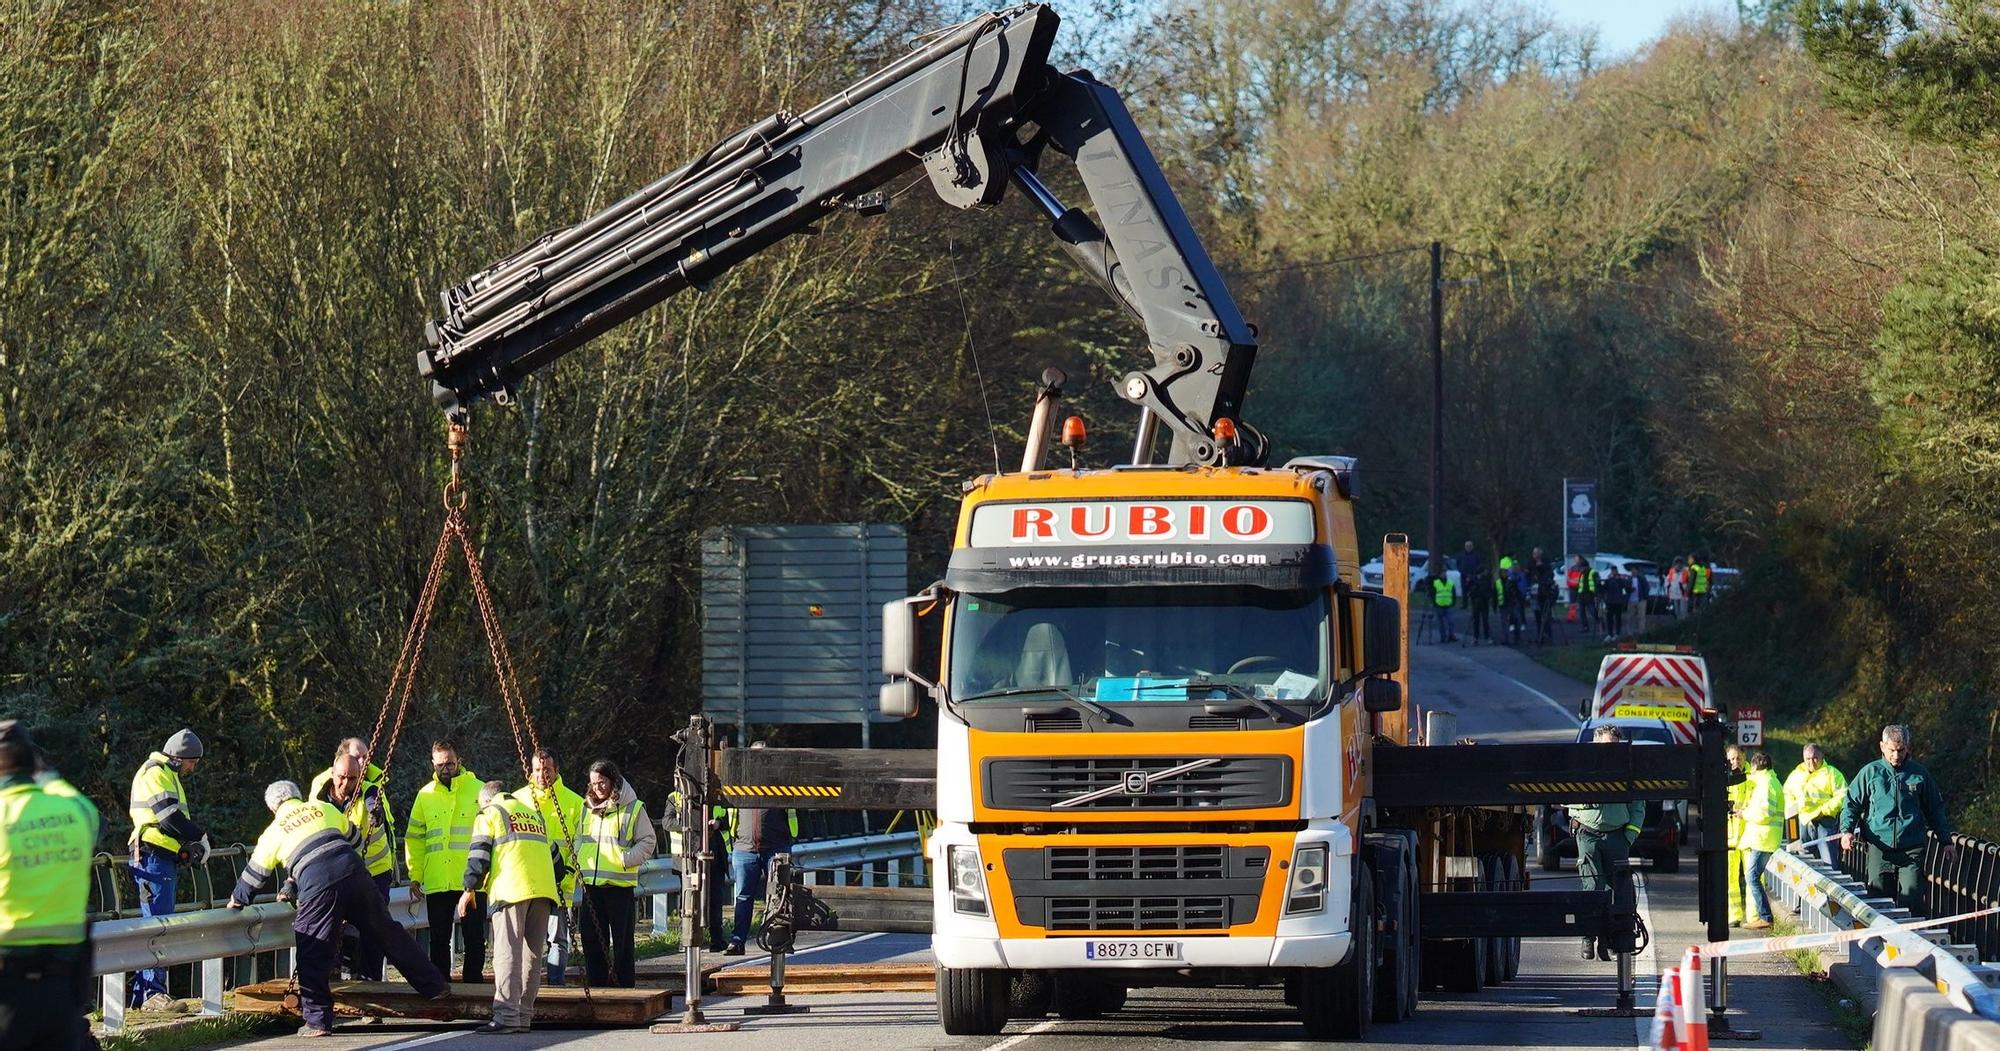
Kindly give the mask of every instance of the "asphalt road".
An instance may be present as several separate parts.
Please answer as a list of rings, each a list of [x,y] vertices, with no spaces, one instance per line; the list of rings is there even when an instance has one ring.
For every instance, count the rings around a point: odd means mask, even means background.
[[[342,1029],[331,1039],[276,1038],[244,1042],[239,1047],[369,1051],[578,1048],[824,1051],[1162,1051],[1225,1043],[1280,1048],[1311,1043],[1276,989],[1134,990],[1125,1009],[1098,1021],[1015,1021],[1001,1037],[952,1038],[941,1033],[930,994],[823,995],[800,998],[809,1014],[750,1018],[740,1009],[761,997],[712,1000],[708,1019],[742,1023],[738,1032],[662,1036],[643,1031],[550,1031],[498,1037],[471,1035],[469,1025],[411,1024]],[[1579,1015],[1579,1009],[1611,1007],[1616,996],[1613,964],[1582,961],[1568,938],[1525,941],[1520,978],[1473,994],[1426,994],[1414,1019],[1375,1027],[1368,1043],[1422,1049],[1504,1048],[1629,1049],[1645,1046],[1649,1019]],[[1503,647],[1471,648],[1418,647],[1412,662],[1417,694],[1427,707],[1458,711],[1460,735],[1491,741],[1571,741],[1579,722],[1573,713],[1587,689]],[[1780,960],[1744,960],[1731,987],[1735,1003],[1750,1011],[1766,1049],[1852,1047],[1842,1034],[1823,1021],[1824,1005]],[[1690,863],[1678,875],[1642,875],[1642,902],[1655,947],[1637,958],[1641,1002],[1649,1005],[1659,967],[1677,960],[1680,948],[1701,937],[1694,916],[1695,880]],[[797,962],[927,962],[927,940],[921,936],[820,934]],[[1536,875],[1546,885],[1565,878]]]

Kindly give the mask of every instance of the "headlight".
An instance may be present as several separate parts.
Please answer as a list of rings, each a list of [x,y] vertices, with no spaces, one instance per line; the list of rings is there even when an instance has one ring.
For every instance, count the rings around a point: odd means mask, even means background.
[[[1284,912],[1288,914],[1312,913],[1321,911],[1325,907],[1328,872],[1328,849],[1325,843],[1298,845],[1293,856]]]
[[[980,857],[976,845],[953,845],[948,848],[947,859],[948,884],[955,912],[983,916],[988,914],[987,894]]]

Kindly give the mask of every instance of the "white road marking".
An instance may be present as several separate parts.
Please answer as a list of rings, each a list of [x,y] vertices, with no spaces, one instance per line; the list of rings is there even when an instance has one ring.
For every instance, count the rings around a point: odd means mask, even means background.
[[[1045,1032],[1059,1024],[1063,1020],[1059,1018],[1049,1018],[1037,1023],[1026,1030],[988,1047],[985,1051],[1005,1051],[1025,1041],[1034,1036]]]
[[[1658,985],[1657,979],[1660,972],[1657,953],[1658,933],[1651,919],[1645,877],[1635,870],[1634,877],[1636,907],[1641,920],[1650,934],[1644,951],[1634,956],[1635,1006],[1649,1010],[1645,1015],[1634,1017],[1635,1031],[1635,1047],[1640,1051],[1652,1051],[1651,1032],[1652,1018],[1650,1009],[1656,1001]],[[1655,978],[1649,988],[1638,980],[1643,977]]]
[[[460,1029],[407,1040],[371,1049],[369,1051],[401,1051],[468,1035],[472,1030]],[[351,1031],[342,1031],[342,1035],[350,1035]]]
[[[1544,702],[1557,711],[1572,725],[1581,725],[1581,719],[1567,707],[1545,693],[1503,672],[1489,668],[1488,670]]]

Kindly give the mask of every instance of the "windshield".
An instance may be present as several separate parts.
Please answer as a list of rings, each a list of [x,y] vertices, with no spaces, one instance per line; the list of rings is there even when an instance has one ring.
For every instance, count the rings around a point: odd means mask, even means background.
[[[999,595],[961,594],[956,597],[952,620],[950,691],[956,701],[1015,700],[1038,693],[1109,703],[1183,702],[1206,699],[1214,690],[1266,700],[1305,701],[1325,696],[1327,598],[1318,590],[1277,590],[1210,586],[1018,589]]]
[[[1642,725],[1616,724],[1627,740],[1634,743],[1677,744],[1675,736],[1670,728],[1664,723]],[[1579,730],[1578,743],[1592,743],[1595,725],[1588,725]]]

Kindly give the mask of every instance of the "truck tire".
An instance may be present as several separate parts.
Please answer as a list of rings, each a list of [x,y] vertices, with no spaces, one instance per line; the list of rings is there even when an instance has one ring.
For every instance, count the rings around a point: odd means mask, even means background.
[[[1066,1020],[1091,1020],[1122,1007],[1125,997],[1124,987],[1094,976],[1071,972],[1062,972],[1055,976],[1053,1009],[1058,1016]]]
[[[1365,1037],[1373,1017],[1378,956],[1375,934],[1374,878],[1369,866],[1363,865],[1357,875],[1349,926],[1353,933],[1353,944],[1347,959],[1335,967],[1305,969],[1301,975],[1299,1012],[1309,1036],[1318,1040],[1334,1039],[1357,1040]]]
[[[1457,993],[1477,993],[1486,983],[1485,965],[1486,961],[1485,939],[1455,939],[1425,943],[1426,961],[1434,967],[1438,985],[1445,991]]]
[[[936,996],[941,1027],[949,1035],[997,1035],[1003,1030],[1008,1019],[1011,979],[1007,971],[953,968],[938,966],[935,970]]]
[[[1506,980],[1506,963],[1509,938],[1499,936],[1491,936],[1484,939],[1485,947],[1484,984],[1497,986]],[[1487,891],[1497,891],[1503,883],[1503,863],[1500,855],[1488,854],[1479,857],[1479,865],[1481,889]]]
[[[1522,860],[1510,855],[1502,855],[1503,875],[1509,889],[1518,890],[1526,890],[1526,874]],[[1504,976],[1506,980],[1515,980],[1519,975],[1521,956],[1521,937],[1511,936],[1506,939],[1508,949]]]
[[[1386,921],[1378,935],[1380,961],[1376,982],[1373,1021],[1379,1023],[1397,1023],[1409,1015],[1415,997],[1418,965],[1417,929],[1414,923],[1414,860],[1403,834],[1370,834],[1370,855],[1375,865],[1378,910]]]

